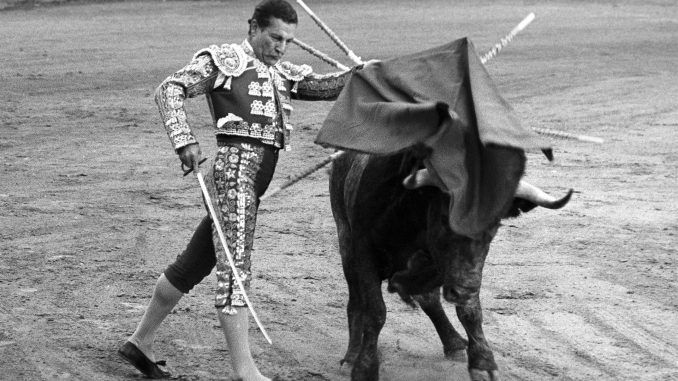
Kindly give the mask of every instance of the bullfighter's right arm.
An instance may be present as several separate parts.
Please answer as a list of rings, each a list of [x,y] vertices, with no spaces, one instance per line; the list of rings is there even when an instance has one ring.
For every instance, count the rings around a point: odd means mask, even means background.
[[[198,143],[188,123],[183,100],[209,92],[213,87],[219,72],[212,58],[208,53],[195,56],[189,64],[164,80],[156,90],[155,97],[164,126],[173,148],[177,151],[186,145]]]

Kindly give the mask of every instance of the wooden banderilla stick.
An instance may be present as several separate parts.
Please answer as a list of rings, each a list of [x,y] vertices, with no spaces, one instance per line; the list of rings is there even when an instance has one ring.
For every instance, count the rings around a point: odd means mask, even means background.
[[[592,136],[573,134],[562,131],[555,130],[543,128],[533,128],[534,131],[540,134],[557,138],[575,140],[584,142],[588,142],[600,144],[604,143],[604,139]]]
[[[345,154],[345,151],[337,151],[322,161],[300,173],[291,177],[288,181],[266,193],[266,194],[260,197],[260,200],[264,200],[276,194],[282,190],[290,186],[313,173],[320,169],[344,154]]]
[[[515,27],[503,38],[496,44],[486,53],[481,57],[481,62],[485,63],[487,61],[498,54],[516,35],[526,27],[533,21],[535,17],[535,13],[531,13],[527,16]]]
[[[358,65],[363,64],[363,62],[360,57],[359,57],[341,41],[337,35],[305,4],[303,0],[295,0],[309,15],[314,21],[332,40],[342,51],[346,53],[351,60]]]
[[[338,61],[332,58],[326,54],[307,44],[295,38],[291,41],[304,50],[315,56],[319,58],[325,62],[341,70],[348,71],[350,68],[342,64]]]

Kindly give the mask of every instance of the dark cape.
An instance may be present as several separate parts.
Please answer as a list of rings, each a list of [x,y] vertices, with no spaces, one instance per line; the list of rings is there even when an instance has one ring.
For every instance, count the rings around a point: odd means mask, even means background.
[[[321,145],[379,155],[395,154],[422,144],[433,150],[425,163],[426,167],[444,184],[451,197],[449,212],[450,227],[459,234],[474,237],[499,220],[512,200],[525,166],[524,150],[539,149],[550,151],[549,143],[529,129],[522,127],[511,106],[502,98],[471,43],[466,37],[442,46],[370,65],[355,73],[340,95],[323,124],[315,142]]]

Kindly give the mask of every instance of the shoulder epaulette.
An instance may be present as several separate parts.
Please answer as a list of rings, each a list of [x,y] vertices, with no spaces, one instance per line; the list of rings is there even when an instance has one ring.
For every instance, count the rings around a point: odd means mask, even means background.
[[[211,45],[207,48],[200,50],[194,54],[194,58],[200,55],[206,54],[210,55],[215,65],[224,75],[238,77],[244,72],[248,62],[247,55],[239,45],[235,44],[224,44],[220,46],[216,45]]]
[[[278,62],[275,66],[281,74],[289,80],[297,82],[300,81],[313,72],[311,66],[305,64],[301,65],[296,65],[286,61],[282,62]]]

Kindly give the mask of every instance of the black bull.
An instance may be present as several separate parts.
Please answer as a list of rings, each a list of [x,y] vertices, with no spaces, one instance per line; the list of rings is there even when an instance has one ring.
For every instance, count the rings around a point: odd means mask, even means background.
[[[450,357],[466,348],[469,371],[473,380],[493,380],[498,377],[497,366],[482,329],[482,313],[479,297],[484,262],[491,242],[499,226],[499,220],[475,239],[457,234],[450,229],[448,222],[449,195],[424,181],[418,186],[403,186],[403,179],[412,174],[422,162],[414,155],[406,153],[387,156],[378,156],[350,152],[334,162],[330,178],[330,193],[332,210],[337,226],[343,269],[349,287],[349,297],[347,309],[349,332],[348,349],[342,361],[353,365],[351,380],[377,380],[379,372],[377,349],[378,336],[385,322],[386,310],[382,295],[381,282],[388,279],[388,290],[399,294],[403,300],[412,305],[416,302],[432,321],[442,342],[444,355]],[[505,209],[504,217],[515,216],[538,205],[554,208],[562,207],[569,199],[571,193],[559,200],[545,203],[516,196]],[[470,340],[464,340],[451,324],[442,307],[440,299],[441,285],[444,299],[456,305],[456,313]]]

